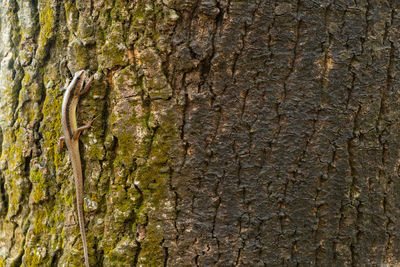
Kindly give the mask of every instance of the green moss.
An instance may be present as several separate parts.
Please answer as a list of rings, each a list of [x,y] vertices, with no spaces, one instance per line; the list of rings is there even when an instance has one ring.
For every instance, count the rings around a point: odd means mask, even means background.
[[[110,195],[121,197],[121,201],[114,200],[117,204],[112,207],[114,211],[118,210],[122,213],[113,220],[115,232],[106,234],[110,240],[118,240],[118,231],[126,232],[125,223],[132,218],[134,219],[132,226],[134,234],[144,224],[146,229],[146,237],[140,241],[141,250],[138,256],[138,266],[162,266],[164,258],[164,252],[161,245],[163,238],[162,227],[159,220],[155,219],[154,215],[165,213],[163,204],[168,197],[165,192],[169,178],[169,173],[165,173],[165,169],[168,169],[168,160],[171,149],[170,145],[172,139],[180,139],[174,123],[175,119],[172,111],[171,118],[162,116],[161,125],[154,123],[153,112],[157,112],[156,108],[151,112],[145,104],[139,114],[135,110],[128,109],[126,114],[120,110],[116,113],[111,113],[111,124],[121,128],[113,131],[113,135],[117,137],[118,143],[114,160],[113,169],[116,170],[114,181],[122,186],[112,187]],[[117,248],[119,244],[114,241],[104,246],[105,262],[116,265],[127,263],[126,255],[121,255]],[[167,99],[170,95],[170,89],[166,83],[160,83],[154,78],[147,83],[144,91],[151,87],[151,98],[158,98]],[[136,191],[135,201],[124,199],[132,196],[132,192],[120,194],[129,183],[131,178],[140,191]],[[138,103],[133,100],[130,104],[137,107]],[[128,212],[134,208],[133,216]],[[133,171],[133,175],[129,174]],[[124,251],[128,251],[126,247]],[[132,248],[132,252],[136,250]]]
[[[22,266],[49,266],[52,260],[51,252],[56,250],[60,247],[62,240],[60,239],[60,235],[57,229],[64,220],[64,213],[56,207],[62,203],[54,203],[53,201],[44,203],[41,208],[34,211],[32,219],[28,222],[30,230],[27,235],[27,243],[24,248],[25,250],[23,262]]]
[[[125,56],[125,49],[117,46],[115,43],[110,42],[106,42],[101,51],[101,57],[102,55],[100,62],[102,63],[102,67],[105,68],[110,68],[113,66],[124,66],[128,64],[127,60]]]
[[[146,226],[147,236],[141,244],[141,248],[140,257],[138,262],[138,266],[163,266],[164,257],[164,253],[162,248],[160,245],[162,242],[161,230],[162,226],[155,223],[150,223]]]
[[[59,139],[61,135],[61,112],[62,98],[59,94],[60,87],[53,88],[49,88],[47,91],[42,110],[43,117],[45,118],[46,123],[42,126],[40,130],[43,137],[43,145],[46,149],[45,152],[46,156],[50,162],[54,163],[56,168],[62,164],[63,159],[64,155],[58,151],[59,149]]]
[[[71,194],[66,194],[64,197],[65,202],[66,206],[72,207],[73,205],[74,198],[73,197]]]
[[[67,22],[67,24],[71,32],[75,32],[77,27],[78,21],[78,17],[79,15],[75,5],[70,2],[66,1],[64,4],[64,8]]]
[[[163,238],[162,227],[156,225],[159,221],[154,219],[154,214],[164,213],[162,204],[167,198],[165,191],[169,180],[168,165],[168,156],[171,150],[171,139],[178,139],[178,133],[175,128],[175,113],[171,112],[161,117],[161,124],[156,123],[153,113],[157,112],[157,104],[146,101],[142,102],[131,101],[130,105],[135,105],[135,109],[124,109],[118,105],[111,116],[112,133],[118,140],[113,168],[115,172],[114,183],[110,189],[110,196],[113,200],[112,210],[114,211],[112,220],[115,233],[105,233],[108,239],[115,240],[119,229],[124,232],[126,231],[125,223],[134,219],[132,226],[134,234],[144,224],[147,232],[146,237],[142,240],[139,261],[144,266],[157,266],[163,261],[164,253],[160,244]],[[114,249],[117,244],[108,242],[103,246],[107,261],[113,262],[121,259],[115,255]],[[131,190],[125,190],[126,186]],[[133,209],[135,214],[130,213]],[[125,83],[120,81],[119,85]],[[152,111],[153,105],[155,111]]]
[[[49,231],[49,227],[47,226],[47,222],[48,210],[45,209],[41,210],[37,210],[34,212],[34,216],[32,224],[33,225],[31,233],[31,237],[30,242],[34,242],[38,244],[35,246],[26,246],[25,251],[25,258],[24,260],[27,264],[27,266],[37,266],[44,263],[46,260],[46,247],[39,241],[42,239],[46,240],[46,235],[47,237]]]
[[[88,57],[89,55],[87,50],[83,43],[79,40],[75,40],[71,42],[70,42],[68,47],[69,49],[70,57],[74,59],[74,66],[76,70],[86,69],[88,66],[89,59]]]
[[[23,196],[28,194],[29,184],[24,176],[23,169],[25,162],[25,158],[23,157],[24,137],[24,132],[21,127],[14,131],[14,133],[8,132],[3,133],[3,142],[9,142],[7,148],[3,150],[2,157],[3,159],[7,159],[8,164],[8,168],[4,172],[6,177],[12,177],[12,179],[9,179],[7,191],[8,191],[10,196],[9,209],[7,215],[9,217],[11,217],[18,213],[21,206],[21,201]]]
[[[37,55],[39,56],[39,60],[42,60],[45,56],[47,52],[47,48],[46,47],[48,43],[49,39],[51,39],[54,35],[55,31],[54,30],[56,20],[55,13],[54,14],[55,7],[52,6],[50,1],[45,1],[44,6],[40,6],[39,11],[39,19],[40,29],[39,38],[38,42],[39,44],[37,51]]]
[[[118,138],[118,142],[117,155],[114,161],[115,168],[119,168],[133,164],[132,152],[136,150],[137,144],[136,136],[135,131],[135,127],[138,123],[139,119],[135,110],[121,110],[119,114],[111,114],[110,119],[110,124],[118,127],[114,128],[113,135]]]
[[[141,250],[138,265],[149,266],[157,266],[162,265],[163,261],[164,253],[160,245],[163,238],[162,228],[159,221],[154,219],[154,215],[160,216],[161,213],[166,213],[163,206],[164,203],[168,198],[166,194],[166,190],[169,177],[169,172],[164,171],[168,168],[169,155],[171,152],[171,141],[178,138],[178,133],[175,126],[175,113],[172,111],[166,114],[163,118],[155,133],[149,128],[149,139],[142,143],[143,146],[152,147],[148,151],[147,161],[142,165],[139,165],[135,176],[135,181],[138,182],[138,187],[141,189],[143,201],[136,211],[136,224],[147,224],[146,228],[147,234],[141,245]],[[152,115],[147,113],[144,123],[148,125],[154,124]]]
[[[68,21],[71,15],[71,13],[73,6],[71,3],[72,2],[65,2],[64,5],[65,14],[67,21]]]
[[[101,68],[111,68],[117,66],[126,66],[130,63],[126,54],[126,47],[123,34],[123,27],[121,22],[117,21],[113,21],[107,28],[105,35],[106,37],[104,45],[101,46],[99,61]]]
[[[94,143],[93,140],[90,140],[90,145],[87,152],[88,156],[91,160],[103,160],[104,158],[105,151],[104,148],[101,143],[98,142]],[[100,134],[102,133],[94,133],[95,136]]]
[[[137,252],[138,247],[133,237],[125,234],[115,246],[115,248],[111,250],[108,254],[108,256],[105,263],[104,262],[104,266],[134,266],[134,263],[135,255]]]
[[[43,173],[39,170],[31,170],[30,175],[30,179],[33,184],[33,193],[32,191],[33,200],[36,204],[44,198],[47,185],[46,186],[45,181],[43,177]]]

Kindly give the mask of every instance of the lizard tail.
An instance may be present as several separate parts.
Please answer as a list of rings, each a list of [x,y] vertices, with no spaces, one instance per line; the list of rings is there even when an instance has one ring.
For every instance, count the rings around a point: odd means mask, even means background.
[[[83,184],[82,169],[80,160],[78,142],[75,140],[73,149],[71,149],[70,154],[75,180],[76,197],[78,218],[80,228],[80,232],[83,246],[85,265],[86,267],[90,267],[89,264],[88,250],[87,243],[85,227],[84,213],[83,202]]]
[[[86,267],[90,267],[89,264],[88,252],[86,235],[85,226],[83,202],[83,183],[80,160],[73,163],[74,170],[75,176],[76,189],[77,211],[81,237],[83,246],[85,265]],[[79,148],[74,150],[74,151],[78,151]]]
[[[90,267],[89,264],[88,252],[86,236],[85,225],[83,212],[83,204],[82,202],[78,200],[77,203],[78,217],[80,229],[81,238],[82,238],[83,247],[85,264],[86,267]]]

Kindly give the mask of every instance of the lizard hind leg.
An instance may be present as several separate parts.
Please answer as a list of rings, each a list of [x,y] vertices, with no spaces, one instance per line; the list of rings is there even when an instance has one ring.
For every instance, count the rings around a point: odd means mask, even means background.
[[[99,117],[99,115],[95,117],[90,121],[90,122],[85,125],[80,127],[73,133],[72,138],[75,140],[77,140],[82,132],[85,130],[90,128],[91,127],[94,120]]]
[[[77,140],[82,132],[85,130],[90,128],[92,123],[93,122],[91,122],[87,124],[78,128],[73,134],[72,138],[74,139],[72,140]]]

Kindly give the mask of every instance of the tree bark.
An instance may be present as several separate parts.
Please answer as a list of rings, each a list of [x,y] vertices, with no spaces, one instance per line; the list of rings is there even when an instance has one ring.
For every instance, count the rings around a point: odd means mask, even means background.
[[[78,120],[81,125],[99,115],[91,127],[80,139],[80,151],[84,172],[85,219],[91,266],[379,266],[385,264],[400,264],[400,198],[399,161],[400,141],[399,52],[400,2],[375,0],[354,1],[342,0],[251,1],[229,0],[97,0],[93,1],[21,0],[3,0],[0,7],[0,153],[0,266],[83,266],[83,256],[75,203],[72,170],[68,154],[59,148],[61,105],[65,79],[78,70],[86,69],[95,76],[92,88],[78,104]]]

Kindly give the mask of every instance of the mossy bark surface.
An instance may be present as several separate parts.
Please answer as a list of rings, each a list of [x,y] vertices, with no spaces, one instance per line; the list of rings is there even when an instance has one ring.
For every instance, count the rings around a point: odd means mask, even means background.
[[[60,115],[64,83],[75,71],[86,69],[95,76],[92,88],[80,101],[78,109],[78,121],[82,124],[98,116],[93,125],[80,139],[80,149],[85,179],[84,198],[90,262],[94,266],[156,266],[163,265],[167,256],[165,242],[165,229],[173,229],[174,209],[174,196],[171,192],[171,177],[175,158],[179,158],[180,140],[180,111],[165,69],[165,62],[172,45],[168,41],[179,15],[163,1],[40,1],[1,1],[1,41],[0,52],[1,61],[0,94],[1,159],[0,198],[0,266],[79,266],[83,265],[82,246],[77,221],[72,172],[68,154],[58,148],[58,140],[61,135]]]
[[[88,1],[30,0],[2,0],[0,11],[0,266],[83,266],[83,254],[76,211],[72,172],[68,152],[58,149],[58,140],[61,135],[61,104],[65,80],[78,70],[85,69],[95,76],[92,88],[80,101],[77,113],[79,123],[83,124],[98,116],[91,127],[80,139],[80,151],[83,164],[85,213],[90,262],[94,266],[376,266],[384,264],[400,264],[400,181],[399,177],[400,157],[400,110],[399,77],[400,3],[394,1],[298,0],[294,1],[184,0],[94,0]]]

